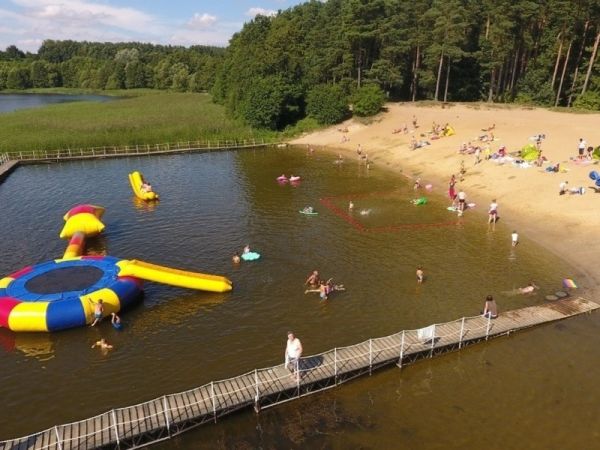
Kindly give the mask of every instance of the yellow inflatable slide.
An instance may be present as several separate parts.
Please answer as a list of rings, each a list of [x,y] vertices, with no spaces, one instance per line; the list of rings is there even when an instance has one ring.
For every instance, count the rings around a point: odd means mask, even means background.
[[[232,287],[231,281],[225,277],[194,272],[190,272],[148,263],[136,260],[122,260],[117,263],[120,269],[118,277],[129,276],[179,287],[215,292],[226,292],[231,291]]]
[[[145,182],[141,172],[135,171],[129,174],[129,180],[133,191],[135,195],[139,198],[143,200],[158,200],[159,198],[158,194],[151,190],[147,190],[143,189],[143,186],[150,186]]]

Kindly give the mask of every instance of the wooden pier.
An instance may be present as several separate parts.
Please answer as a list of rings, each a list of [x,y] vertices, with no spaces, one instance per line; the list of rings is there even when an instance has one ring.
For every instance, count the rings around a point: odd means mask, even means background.
[[[136,405],[112,410],[91,418],[55,427],[24,437],[0,442],[0,450],[76,450],[100,448],[109,449],[133,449],[168,439],[189,429],[208,422],[215,422],[219,418],[239,409],[253,407],[256,411],[330,388],[385,366],[394,365],[402,366],[420,359],[460,349],[468,345],[530,327],[563,319],[598,309],[600,305],[580,297],[564,299],[544,304],[501,313],[495,320],[478,316],[464,318],[415,330],[407,330],[385,337],[371,339],[355,345],[335,349],[316,355],[302,358],[299,363],[300,377],[293,376],[283,364],[253,371],[230,379],[213,382],[185,392],[168,395]]]
[[[11,160],[7,160],[3,161],[0,160],[0,183],[4,181],[8,175],[14,171],[18,165],[18,161]]]
[[[260,139],[246,139],[242,140],[222,140],[190,141],[170,143],[115,146],[105,146],[81,148],[71,148],[51,150],[34,150],[27,152],[6,152],[0,158],[5,158],[11,161],[18,161],[24,164],[32,164],[76,160],[112,158],[172,154],[181,153],[206,152],[283,145],[281,141]]]

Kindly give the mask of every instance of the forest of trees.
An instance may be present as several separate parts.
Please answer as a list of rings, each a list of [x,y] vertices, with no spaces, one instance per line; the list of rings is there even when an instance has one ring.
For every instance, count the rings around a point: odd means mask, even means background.
[[[273,18],[257,17],[232,38],[213,88],[214,99],[225,104],[232,113],[254,124],[281,128],[304,116],[311,90],[323,85],[340,86],[351,101],[363,97],[364,86],[377,85],[389,99],[410,100],[524,102],[550,106],[577,106],[600,111],[600,64],[596,64],[600,39],[600,0],[329,0],[325,2],[314,0],[282,12]]]
[[[517,102],[600,110],[600,51],[600,0],[331,0],[325,1],[312,0],[269,17],[257,16],[234,35],[226,49],[199,46],[189,48],[127,43],[116,44],[63,41],[45,41],[37,54],[25,54],[13,46],[0,53],[0,89],[59,86],[104,89],[140,87],[197,91],[210,90],[215,101],[226,106],[232,115],[242,118],[253,126],[281,129],[309,115],[324,123],[339,121],[348,115],[348,104],[352,104],[354,114],[370,115],[384,99],[410,100]]]
[[[10,89],[15,90],[35,88],[63,87],[104,90],[109,89],[129,89],[140,88],[171,89],[177,91],[193,91],[197,92],[210,90],[214,82],[217,69],[223,57],[224,49],[214,47],[194,46],[189,48],[136,43],[101,43],[46,40],[36,54],[24,53],[14,46],[8,47],[5,52],[0,52],[0,89]]]

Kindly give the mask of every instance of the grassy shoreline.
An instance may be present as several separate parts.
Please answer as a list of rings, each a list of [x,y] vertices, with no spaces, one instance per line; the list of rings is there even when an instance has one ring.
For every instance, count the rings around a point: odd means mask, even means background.
[[[24,109],[0,115],[0,153],[25,152],[71,148],[165,143],[169,142],[207,140],[275,139],[283,137],[282,133],[254,129],[241,122],[229,118],[222,106],[214,104],[208,94],[190,93],[180,93],[146,90],[94,92],[90,91],[45,89],[27,92],[32,93],[93,94],[113,95],[121,98],[107,102],[78,102],[50,105],[40,108]]]

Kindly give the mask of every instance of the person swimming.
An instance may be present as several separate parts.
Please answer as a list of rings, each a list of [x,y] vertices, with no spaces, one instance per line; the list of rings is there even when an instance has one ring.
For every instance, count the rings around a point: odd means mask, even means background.
[[[526,285],[528,286],[522,288],[518,288],[519,293],[522,294],[526,294],[533,293],[537,288],[538,290],[538,286],[535,285],[533,281]]]
[[[120,318],[115,312],[111,313],[111,323],[114,328],[118,330],[121,330],[123,326]]]
[[[238,264],[242,261],[241,260],[240,256],[238,252],[237,251],[232,257],[232,261],[234,264]]]

